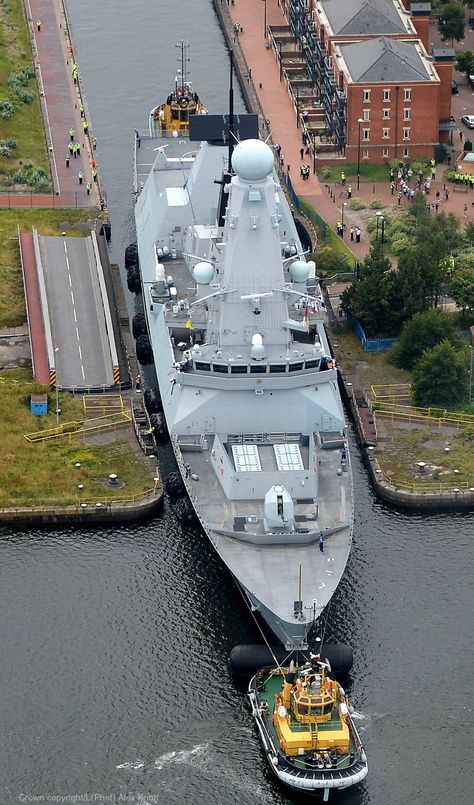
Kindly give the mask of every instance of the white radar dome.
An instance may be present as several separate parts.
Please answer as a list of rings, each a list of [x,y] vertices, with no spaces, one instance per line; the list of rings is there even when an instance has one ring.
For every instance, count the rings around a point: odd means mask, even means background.
[[[232,156],[232,166],[234,170],[241,179],[248,181],[256,181],[263,180],[272,172],[274,163],[274,156],[270,147],[262,141],[254,139],[249,139],[241,142],[236,146]]]
[[[290,266],[290,274],[293,282],[298,283],[304,283],[308,279],[309,275],[310,268],[308,263],[301,260],[295,260]]]
[[[193,275],[196,282],[201,285],[208,285],[214,277],[214,268],[212,264],[206,261],[203,261],[196,264],[193,269]]]

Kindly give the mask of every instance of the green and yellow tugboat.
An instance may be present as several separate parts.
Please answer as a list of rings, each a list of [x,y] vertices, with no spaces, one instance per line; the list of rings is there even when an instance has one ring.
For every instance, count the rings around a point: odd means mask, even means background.
[[[292,662],[289,667],[263,668],[250,681],[248,694],[267,758],[273,771],[280,780],[291,788],[309,793],[323,792],[323,802],[328,800],[330,790],[347,788],[363,781],[368,772],[366,756],[350,713],[345,691],[333,677],[328,663],[321,661],[318,654],[304,665],[296,668]]]
[[[186,67],[187,63],[186,51],[189,46],[187,42],[183,41],[177,44],[181,52],[181,67],[175,79],[175,86],[166,99],[165,103],[156,106],[150,113],[150,135],[162,137],[179,136],[189,136],[189,115],[206,114],[206,111],[199,97],[188,80]]]

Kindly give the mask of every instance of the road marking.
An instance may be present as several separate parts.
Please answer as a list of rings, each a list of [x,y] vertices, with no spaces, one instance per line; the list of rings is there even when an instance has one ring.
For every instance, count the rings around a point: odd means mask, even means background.
[[[72,281],[70,273],[69,272],[68,277],[70,286],[72,289]]]
[[[76,332],[77,340],[80,341],[79,334],[79,332],[77,326],[76,327]]]
[[[81,363],[81,368],[83,380],[85,380],[85,376],[84,367]]]
[[[80,344],[79,346],[79,355],[82,362],[82,352]]]
[[[73,306],[75,306],[75,303],[73,291],[71,289],[71,298]]]
[[[73,312],[75,322],[77,322],[77,317],[75,308],[74,307]]]

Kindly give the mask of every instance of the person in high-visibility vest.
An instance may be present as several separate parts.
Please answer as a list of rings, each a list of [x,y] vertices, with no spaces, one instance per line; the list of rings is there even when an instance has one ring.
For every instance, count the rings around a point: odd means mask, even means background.
[[[84,175],[82,171],[79,171],[78,176],[79,184],[82,185],[83,181]]]

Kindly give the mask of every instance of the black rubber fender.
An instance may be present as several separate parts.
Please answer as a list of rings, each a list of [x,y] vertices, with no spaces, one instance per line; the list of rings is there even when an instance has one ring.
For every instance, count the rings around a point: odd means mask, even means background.
[[[185,484],[179,472],[180,471],[174,471],[168,475],[165,481],[165,489],[171,499],[177,499],[183,497],[187,494]]]
[[[150,341],[148,335],[144,334],[139,336],[136,342],[136,355],[138,362],[142,365],[148,365],[153,363],[153,355],[151,346]]]
[[[162,410],[162,405],[161,394],[158,388],[148,388],[144,391],[144,395],[143,395],[145,407],[149,414],[158,412]]]
[[[271,650],[265,645],[254,645],[244,644],[235,646],[231,651],[229,657],[229,663],[231,670],[235,675],[250,678],[259,670],[264,667],[276,667],[274,655],[278,662],[289,662],[293,658],[298,665],[310,656],[310,651],[314,654],[320,654],[322,660],[328,660],[334,674],[347,673],[351,669],[353,662],[353,655],[352,648],[348,645],[327,643],[312,648],[305,653],[295,652],[288,657],[288,651],[282,646],[270,646]]]
[[[137,243],[132,243],[127,246],[125,250],[125,267],[128,268],[129,266],[138,262],[138,248]]]

